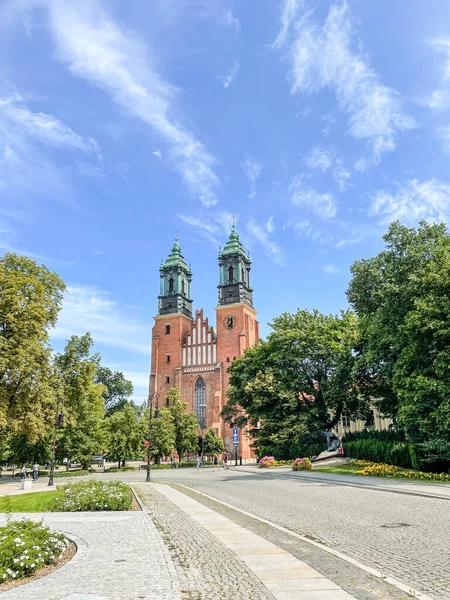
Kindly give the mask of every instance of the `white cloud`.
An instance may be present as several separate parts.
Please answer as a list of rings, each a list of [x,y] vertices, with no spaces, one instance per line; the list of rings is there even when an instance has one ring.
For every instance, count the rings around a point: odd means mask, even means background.
[[[415,179],[399,187],[394,194],[381,190],[374,195],[369,214],[378,218],[380,223],[385,225],[397,219],[406,224],[413,224],[422,219],[439,222],[444,221],[449,221],[450,213],[450,185],[444,183],[434,179],[421,182]]]
[[[343,238],[338,241],[336,245],[336,249],[347,247],[347,246],[359,243],[364,239],[362,235],[358,235],[350,238]]]
[[[437,51],[444,55],[445,60],[441,76],[440,87],[433,91],[429,97],[424,102],[429,108],[436,109],[446,108],[450,107],[450,39],[438,39],[431,42]]]
[[[183,214],[178,215],[181,220],[188,225],[194,228],[198,234],[208,240],[216,246],[218,246],[224,242],[223,237],[226,236],[227,238],[231,230],[234,217],[229,213],[225,211],[215,213],[207,212],[199,216],[195,216]]]
[[[333,177],[338,187],[339,191],[345,191],[348,185],[348,181],[351,177],[351,172],[345,168],[340,160],[336,160],[335,165],[333,172]]]
[[[273,225],[274,217],[272,216],[267,220],[266,225],[266,229],[268,233],[272,233],[274,229],[274,223]]]
[[[292,26],[297,17],[300,10],[304,5],[304,0],[285,0],[280,20],[281,26],[276,39],[273,44],[274,47],[280,47],[284,45],[290,32]]]
[[[133,386],[133,398],[138,401],[142,402],[148,398],[149,390],[149,372],[143,371],[138,371],[124,370],[123,373],[124,377],[132,382]],[[110,367],[116,369],[121,370],[120,364],[115,367]]]
[[[312,93],[324,89],[330,89],[335,92],[340,109],[349,114],[349,132],[354,138],[366,141],[370,157],[358,168],[365,168],[378,163],[383,153],[393,151],[396,146],[396,137],[398,133],[416,126],[415,121],[402,112],[400,98],[396,91],[382,84],[378,75],[371,66],[365,54],[354,41],[355,33],[355,26],[346,2],[339,5],[333,4],[330,9],[324,25],[320,28],[313,20],[312,11],[300,13],[299,4],[290,0],[285,0],[281,29],[276,42],[276,46],[287,45],[291,63],[292,93]]]
[[[304,178],[300,176],[296,176],[293,180],[289,187],[292,203],[296,206],[305,207],[313,213],[316,214],[325,219],[331,219],[335,217],[337,213],[337,205],[333,196],[328,193],[321,193],[309,188],[305,188],[304,183]]]
[[[145,123],[167,144],[172,165],[179,172],[190,189],[206,207],[217,203],[216,191],[219,181],[214,169],[215,159],[193,133],[179,123],[173,115],[174,107],[175,89],[160,76],[154,65],[148,49],[133,33],[121,29],[104,9],[101,3],[81,0],[76,3],[59,0],[46,0],[51,30],[56,45],[58,58],[69,66],[71,72],[109,93],[114,102],[129,114]]]
[[[70,285],[67,289],[56,327],[51,334],[54,339],[67,339],[72,335],[82,335],[87,331],[91,332],[94,342],[112,347],[116,347],[142,354],[150,355],[151,327],[150,323],[139,322],[133,317],[129,315],[113,301],[108,293],[92,286],[80,285]]]
[[[152,151],[152,155],[153,155],[160,159],[161,161],[162,157],[162,153],[161,150],[157,149]]]
[[[323,271],[329,274],[335,274],[339,272],[339,268],[337,267],[333,264],[328,264],[323,267]]]
[[[64,177],[54,163],[52,156],[53,150],[68,150],[81,152],[96,156],[98,151],[98,147],[94,139],[81,136],[53,115],[41,112],[34,112],[28,108],[19,94],[11,96],[0,97],[0,189],[5,193],[13,195],[20,191],[48,194],[65,191],[65,185]]]
[[[254,198],[257,194],[255,184],[256,180],[260,177],[262,170],[262,166],[261,162],[256,159],[253,159],[250,155],[246,155],[243,160],[242,167],[246,176],[249,180],[251,184],[251,190],[248,196],[250,198]]]
[[[330,150],[322,149],[318,146],[313,149],[311,153],[307,158],[306,163],[308,167],[312,168],[319,169],[323,172],[325,172],[332,166],[333,162],[333,158],[332,154]]]
[[[284,265],[284,254],[282,248],[271,240],[268,232],[266,228],[262,227],[255,222],[254,219],[250,219],[247,225],[247,233],[252,239],[261,245],[263,253],[276,264],[280,265]]]
[[[312,225],[309,220],[303,220],[298,222],[293,223],[289,223],[285,226],[292,228],[298,238],[304,239],[308,239],[314,242],[320,242],[323,238],[323,234],[321,230]]]
[[[233,83],[237,76],[239,71],[239,61],[235,61],[230,71],[227,75],[219,77],[219,79],[223,85],[224,89],[226,89]]]

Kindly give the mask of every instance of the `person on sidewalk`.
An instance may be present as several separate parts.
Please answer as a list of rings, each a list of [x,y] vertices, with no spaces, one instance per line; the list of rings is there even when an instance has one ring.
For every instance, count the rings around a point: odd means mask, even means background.
[[[201,469],[200,468],[201,462],[201,458],[199,457],[197,457],[196,466],[197,470]]]
[[[216,456],[214,456],[214,470],[219,470],[218,457]]]
[[[228,453],[226,452],[224,452],[223,457],[222,466],[224,470],[228,470]]]
[[[37,462],[33,464],[33,480],[36,481],[38,480],[39,472],[39,466]]]
[[[27,477],[27,473],[26,466],[24,465],[22,465],[20,472],[20,479],[22,480],[26,478]]]

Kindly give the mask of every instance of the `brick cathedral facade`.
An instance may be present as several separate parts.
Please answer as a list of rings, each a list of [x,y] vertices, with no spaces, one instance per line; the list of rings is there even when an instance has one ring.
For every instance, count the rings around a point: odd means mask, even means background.
[[[152,345],[150,391],[154,406],[166,405],[166,398],[170,388],[177,387],[181,393],[182,401],[187,402],[190,409],[196,413],[199,424],[199,431],[214,428],[222,438],[228,452],[234,451],[230,426],[219,416],[227,398],[226,392],[229,384],[228,368],[233,360],[242,355],[245,349],[254,345],[259,340],[259,326],[253,306],[253,297],[250,278],[251,264],[249,256],[244,250],[234,225],[227,243],[218,258],[219,263],[218,304],[215,308],[216,314],[216,327],[210,326],[201,309],[193,313],[191,292],[192,282],[192,273],[183,256],[177,239],[167,260],[160,266],[160,294],[158,298],[158,312],[152,332]],[[245,431],[240,431],[238,453],[244,460],[251,457],[250,441]]]

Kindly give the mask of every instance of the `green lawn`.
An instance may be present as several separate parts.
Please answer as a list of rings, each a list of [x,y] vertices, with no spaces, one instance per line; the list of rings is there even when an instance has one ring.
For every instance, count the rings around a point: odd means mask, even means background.
[[[63,492],[55,489],[51,491],[26,493],[4,497],[0,497],[0,512],[7,512],[8,510],[12,512],[46,512],[52,509],[56,498]]]

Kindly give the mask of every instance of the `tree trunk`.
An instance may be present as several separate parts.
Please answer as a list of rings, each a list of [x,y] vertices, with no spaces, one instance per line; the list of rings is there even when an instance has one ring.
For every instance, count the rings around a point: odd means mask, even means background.
[[[120,469],[121,459],[118,459],[118,469]]]

